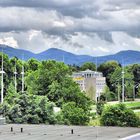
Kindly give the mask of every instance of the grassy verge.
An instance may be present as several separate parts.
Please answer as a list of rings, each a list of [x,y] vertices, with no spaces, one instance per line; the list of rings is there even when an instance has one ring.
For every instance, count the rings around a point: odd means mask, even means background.
[[[127,102],[125,103],[127,108],[129,108],[133,110],[140,109],[140,102]]]
[[[89,124],[87,125],[92,126],[100,126],[100,117],[98,116],[96,116],[96,118],[90,120]]]

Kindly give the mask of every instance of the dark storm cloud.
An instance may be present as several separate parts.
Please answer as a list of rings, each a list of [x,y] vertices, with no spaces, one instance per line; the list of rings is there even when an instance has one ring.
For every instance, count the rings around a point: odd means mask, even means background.
[[[50,9],[55,10],[61,12],[63,15],[68,16],[72,16],[78,18],[80,18],[86,15],[90,15],[91,11],[97,11],[99,7],[96,4],[96,0],[93,3],[93,0],[62,0],[61,1],[57,0],[21,0],[23,1],[17,0],[13,0],[15,1],[9,0],[4,0],[0,1],[0,6],[3,7],[24,7],[33,8]]]
[[[0,16],[1,21],[0,22],[0,27],[1,31],[24,30],[30,30],[30,29],[46,31],[47,33],[54,34],[58,34],[78,32],[100,32],[121,31],[136,30],[140,30],[140,20],[139,18],[140,14],[140,10],[136,11],[133,7],[139,6],[139,1],[135,0],[133,2],[129,0],[119,0],[117,1],[105,0],[60,0],[24,0],[1,0],[0,3],[1,8],[0,9],[0,13],[2,13]],[[132,4],[131,11],[124,11],[123,8],[129,7],[130,2]],[[113,9],[113,11],[109,10]],[[12,25],[11,23],[12,20]]]
[[[109,42],[112,42],[113,44],[112,34],[108,32],[97,32],[98,36],[103,40],[105,40]]]

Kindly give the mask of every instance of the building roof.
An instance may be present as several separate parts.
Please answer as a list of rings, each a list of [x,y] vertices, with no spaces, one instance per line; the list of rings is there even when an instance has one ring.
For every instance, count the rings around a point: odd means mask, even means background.
[[[88,70],[77,72],[72,73],[75,74],[87,74],[85,73],[92,74],[103,74],[100,72],[94,71],[87,69]]]

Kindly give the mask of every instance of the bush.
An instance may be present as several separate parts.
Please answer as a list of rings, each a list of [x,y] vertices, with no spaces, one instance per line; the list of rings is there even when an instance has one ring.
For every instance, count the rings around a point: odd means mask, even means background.
[[[100,115],[101,115],[104,107],[105,102],[103,101],[98,101],[96,105],[97,114]]]
[[[75,102],[70,102],[65,104],[64,104],[62,108],[62,112],[64,120],[65,123],[69,124],[80,125],[84,125],[89,122],[89,113],[84,111],[82,108],[77,107]]]
[[[59,113],[56,113],[56,116],[57,124],[61,124],[59,125],[64,124],[64,120],[63,115],[61,112],[57,112]]]
[[[123,104],[120,104],[112,106],[107,106],[105,107],[101,116],[101,120],[100,121],[102,125],[109,126],[123,126],[138,127],[140,125],[140,121],[139,119],[131,109],[125,108],[127,107]]]
[[[13,105],[11,105],[5,102],[1,108],[2,112],[6,118],[7,122],[12,123],[23,123],[36,124],[43,123],[52,124],[56,123],[55,115],[53,111],[53,104],[50,102],[49,102],[47,98],[43,96],[35,96],[29,95],[26,93],[24,94],[19,94],[19,96],[13,101]]]

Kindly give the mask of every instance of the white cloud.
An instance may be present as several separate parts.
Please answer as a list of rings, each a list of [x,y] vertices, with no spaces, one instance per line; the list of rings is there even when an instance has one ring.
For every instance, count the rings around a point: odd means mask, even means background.
[[[134,40],[136,44],[140,47],[140,39],[139,38],[135,38]]]
[[[14,48],[18,48],[18,44],[16,40],[12,37],[3,37],[5,38],[0,38],[0,44],[2,44],[10,46]]]

